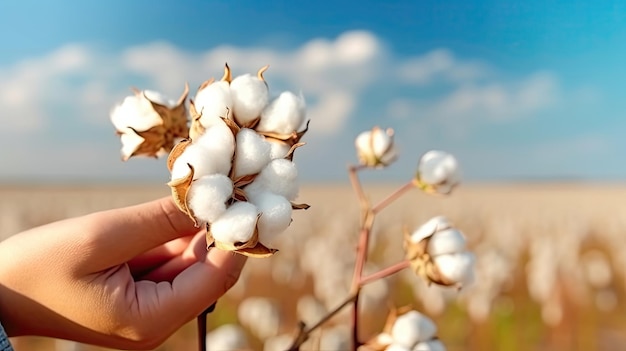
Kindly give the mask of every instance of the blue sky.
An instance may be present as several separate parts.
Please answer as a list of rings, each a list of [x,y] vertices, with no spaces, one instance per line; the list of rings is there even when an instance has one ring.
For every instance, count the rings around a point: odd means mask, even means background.
[[[456,154],[469,181],[570,178],[597,180],[620,180],[626,178],[626,100],[623,87],[626,80],[626,6],[622,2],[542,1],[511,2],[501,1],[420,1],[354,2],[156,1],[57,2],[7,1],[0,3],[0,180],[71,181],[166,181],[165,160],[135,159],[123,164],[119,159],[119,145],[108,117],[111,108],[129,94],[129,85],[177,96],[187,80],[194,87],[211,76],[219,76],[226,60],[236,72],[245,73],[270,63],[266,77],[274,94],[286,89],[305,93],[312,122],[306,145],[296,158],[305,180],[345,180],[345,165],[355,161],[353,141],[358,133],[375,125],[394,128],[402,157],[387,170],[368,175],[374,179],[399,180],[410,177],[420,154],[432,148],[445,149]]]

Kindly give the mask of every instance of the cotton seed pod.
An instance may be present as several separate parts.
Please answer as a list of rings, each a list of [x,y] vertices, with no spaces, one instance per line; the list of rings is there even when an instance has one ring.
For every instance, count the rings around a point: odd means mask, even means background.
[[[297,95],[291,92],[287,91],[282,93],[277,97],[271,101],[263,111],[259,123],[255,129],[261,132],[270,132],[287,135],[299,131],[304,121],[306,113],[306,105],[303,94]]]
[[[268,192],[260,192],[250,197],[249,201],[256,205],[261,215],[258,222],[257,226],[259,234],[259,241],[265,244],[270,244],[276,236],[285,231],[291,222],[292,210],[291,203],[285,197]]]
[[[397,150],[396,150],[393,138],[394,132],[391,128],[384,130],[376,126],[372,130],[363,132],[356,137],[355,144],[357,154],[360,164],[369,167],[385,167],[389,165],[397,159]]]
[[[226,209],[226,203],[232,198],[233,190],[233,184],[230,178],[225,175],[217,173],[202,177],[193,182],[193,186],[189,188],[188,201],[188,206],[197,223],[212,223],[225,213]]]
[[[472,253],[466,251],[466,241],[464,235],[457,229],[442,215],[431,219],[410,234],[405,230],[404,246],[407,258],[410,262],[413,269],[417,274],[428,282],[446,286],[455,286],[460,287],[471,282],[473,278],[474,257]]]
[[[414,181],[416,185],[427,193],[440,194],[448,194],[461,182],[461,175],[457,160],[453,155],[443,151],[431,150],[426,153],[421,157],[418,165],[418,169],[416,177]]]
[[[233,102],[233,108],[234,120],[241,126],[255,125],[254,121],[258,119],[269,100],[269,91],[263,75],[268,66],[261,68],[256,76],[246,74],[236,77],[230,84],[231,94]]]
[[[144,91],[134,90],[134,95],[126,97],[121,104],[114,107],[111,112],[111,120],[122,143],[121,155],[123,161],[127,161],[130,157],[139,156],[157,157],[169,153],[177,141],[188,136],[188,117],[186,108],[184,103],[188,94],[188,85],[184,92],[177,101],[170,100],[158,93],[148,90]]]

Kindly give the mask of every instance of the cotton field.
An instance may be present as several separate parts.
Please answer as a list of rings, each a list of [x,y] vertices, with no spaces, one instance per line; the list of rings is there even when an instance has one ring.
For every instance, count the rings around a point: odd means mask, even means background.
[[[448,350],[626,350],[624,284],[626,280],[626,192],[626,186],[611,185],[556,184],[483,185],[465,184],[448,197],[433,197],[416,190],[396,201],[377,216],[370,245],[371,259],[364,272],[373,272],[402,260],[402,229],[413,230],[434,216],[444,215],[463,233],[476,258],[474,283],[460,289],[428,285],[409,270],[365,286],[360,301],[363,321],[360,326],[361,339],[366,340],[380,331],[390,308],[411,304],[436,322],[439,336]],[[312,206],[308,211],[294,211],[291,227],[271,245],[279,250],[273,257],[264,259],[250,258],[238,283],[217,305],[217,309],[209,317],[208,350],[234,349],[251,350],[286,350],[293,339],[299,319],[312,325],[348,295],[354,264],[359,208],[349,183],[341,184],[303,184],[298,197]],[[0,237],[5,238],[19,231],[56,220],[100,210],[133,204],[171,194],[164,184],[151,186],[126,185],[61,187],[5,186],[0,189]],[[345,310],[312,335],[303,350],[345,350],[351,341],[346,323],[351,315]],[[23,337],[12,340],[16,350],[104,350],[91,346],[43,338]],[[193,350],[196,346],[195,323],[189,323],[157,350]],[[395,189],[393,185],[366,184],[365,191],[374,202]]]

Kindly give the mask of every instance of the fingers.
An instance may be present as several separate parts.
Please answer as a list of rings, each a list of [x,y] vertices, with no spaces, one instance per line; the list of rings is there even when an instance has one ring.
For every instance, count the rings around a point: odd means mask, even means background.
[[[104,269],[115,265],[122,264],[145,252],[169,241],[194,234],[199,231],[188,217],[177,208],[170,196],[157,200],[134,206],[106,211],[96,213],[78,218],[75,226],[83,229],[84,234],[83,249],[97,259],[92,260],[95,265],[94,269]]]
[[[149,288],[149,294],[157,294],[156,298],[147,298],[147,301],[158,301],[159,307],[144,310],[158,311],[159,316],[150,316],[151,319],[168,324],[157,327],[167,329],[176,328],[194,318],[207,308],[230,289],[237,281],[246,260],[245,256],[230,252],[215,249],[211,249],[205,256],[204,260],[191,264],[185,269],[172,281],[170,289],[153,290]],[[136,288],[142,289],[141,283]]]
[[[128,265],[133,276],[136,277],[141,277],[150,272],[166,264],[170,261],[179,257],[188,247],[193,236],[186,236],[188,237],[179,238],[156,247],[128,261]]]

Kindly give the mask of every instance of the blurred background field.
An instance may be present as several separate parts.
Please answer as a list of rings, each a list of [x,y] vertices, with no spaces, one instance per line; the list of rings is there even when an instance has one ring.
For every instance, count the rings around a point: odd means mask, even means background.
[[[401,260],[403,254],[401,242],[403,225],[410,231],[434,215],[445,214],[465,233],[477,259],[475,284],[460,291],[427,286],[407,269],[386,280],[365,287],[362,302],[364,320],[361,333],[364,340],[382,328],[390,302],[397,306],[412,304],[437,322],[440,337],[449,350],[596,350],[603,351],[626,350],[625,280],[626,270],[626,186],[605,184],[465,184],[449,197],[430,197],[416,190],[406,195],[383,212],[377,219],[371,251],[372,265],[365,269],[371,271]],[[281,251],[272,258],[250,260],[236,286],[219,302],[216,310],[209,318],[209,329],[232,323],[243,324],[252,350],[263,349],[262,340],[295,332],[298,318],[312,324],[325,309],[334,307],[347,295],[356,244],[357,212],[355,197],[347,183],[304,185],[297,200],[313,205],[306,213],[296,212],[291,228],[274,243]],[[166,186],[7,186],[0,187],[0,236],[4,238],[22,230],[63,218],[137,203],[170,194]],[[13,338],[16,350],[103,350],[95,347],[35,337]],[[156,350],[195,350],[195,324],[191,322]],[[329,335],[340,339],[348,334],[342,327],[349,315],[341,313],[308,344],[309,349],[319,349]],[[374,201],[394,189],[395,184],[364,185]]]

